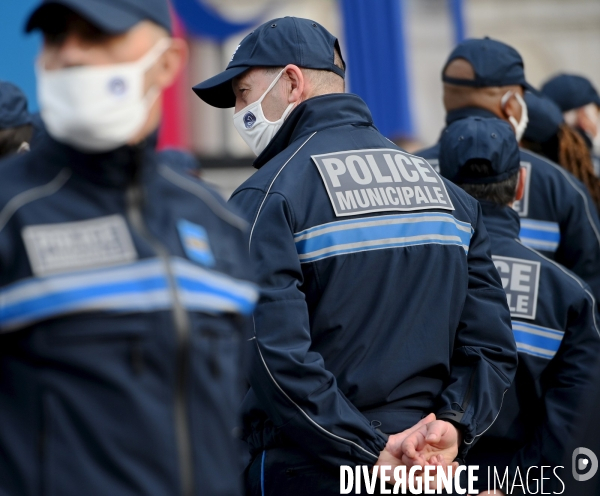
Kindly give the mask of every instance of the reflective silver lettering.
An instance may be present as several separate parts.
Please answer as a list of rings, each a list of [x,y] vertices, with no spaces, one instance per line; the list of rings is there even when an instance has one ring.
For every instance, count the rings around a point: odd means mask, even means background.
[[[410,175],[406,168],[406,165],[412,165],[412,162],[406,157],[398,153],[395,157],[395,161],[398,168],[402,176],[406,181],[411,182],[417,182],[419,179],[419,173],[413,170]]]
[[[372,175],[366,163],[363,158],[357,155],[349,155],[345,160],[346,166],[353,180],[357,183],[363,185],[370,184],[372,181]],[[356,168],[357,163],[362,173],[362,178],[359,174]]]
[[[401,178],[398,172],[398,170],[392,159],[390,154],[384,154],[384,158],[389,169],[392,175],[394,182],[402,182]]]
[[[392,176],[382,176],[381,172],[373,155],[366,155],[367,162],[372,171],[374,176],[377,183],[388,183],[392,182]]]

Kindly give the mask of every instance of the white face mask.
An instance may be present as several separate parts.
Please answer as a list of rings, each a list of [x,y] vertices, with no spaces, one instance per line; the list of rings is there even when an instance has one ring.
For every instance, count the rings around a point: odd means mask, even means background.
[[[275,121],[268,121],[264,115],[261,103],[266,96],[275,85],[281,77],[284,71],[282,70],[259,99],[255,102],[248,105],[233,116],[234,126],[243,139],[257,156],[263,151],[283,124],[285,120],[296,104],[290,103],[279,120]]]
[[[49,71],[38,65],[37,69],[38,87],[38,97],[42,118],[50,135],[58,141],[68,144],[84,152],[103,152],[115,149],[128,143],[142,128],[147,120],[150,109],[160,94],[159,88],[153,87],[144,95],[145,76],[147,71],[167,49],[171,44],[171,39],[163,38],[140,59],[134,62],[101,66],[85,66]]]
[[[504,94],[501,100],[502,109],[506,104],[510,97],[514,94],[517,101],[521,107],[521,117],[519,123],[512,115],[508,119],[515,131],[517,142],[520,142],[524,134],[528,124],[528,114],[527,107],[526,103],[520,94],[514,92],[510,90]]]

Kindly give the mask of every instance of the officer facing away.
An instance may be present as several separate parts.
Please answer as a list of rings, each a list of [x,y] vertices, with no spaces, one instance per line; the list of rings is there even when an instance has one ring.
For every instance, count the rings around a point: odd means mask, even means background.
[[[481,202],[484,223],[490,235],[493,259],[502,279],[511,313],[513,331],[519,353],[519,363],[515,380],[507,393],[498,419],[469,452],[466,462],[479,466],[480,490],[493,489],[494,466],[501,480],[508,474],[507,481],[496,487],[508,494],[520,493],[518,488],[527,478],[532,486],[519,488],[527,494],[538,492],[549,493],[551,485],[561,492],[561,484],[551,469],[562,464],[565,454],[573,449],[574,435],[584,419],[581,410],[583,400],[594,388],[597,377],[595,372],[600,352],[599,318],[595,300],[588,286],[571,272],[524,245],[519,238],[519,216],[511,204],[523,197],[527,170],[520,166],[519,149],[511,126],[502,120],[477,117],[469,117],[452,123],[442,134],[440,145],[440,169],[443,174]],[[568,471],[559,469],[556,474],[563,480],[568,476]],[[546,478],[545,489],[536,489],[540,483],[542,477]],[[541,466],[552,467],[541,473]],[[488,483],[488,466],[492,477]]]
[[[401,151],[376,130],[366,104],[356,95],[344,94],[344,66],[337,39],[316,22],[287,16],[265,23],[243,39],[225,71],[195,87],[196,93],[208,104],[223,108],[235,106],[234,125],[258,157],[254,163],[258,171],[233,194],[231,201],[251,222],[250,253],[264,289],[255,314],[249,390],[243,404],[245,436],[253,458],[245,474],[248,495],[323,495],[340,494],[340,465],[451,464],[458,451],[463,457],[470,445],[493,423],[517,365],[505,295],[489,254],[488,239],[476,201],[438,176],[427,162]],[[406,432],[432,411],[425,424]]]
[[[45,37],[37,66],[39,102],[48,133],[30,153],[0,162],[0,464],[0,494],[13,495],[109,496],[240,495],[237,479],[239,455],[230,434],[237,424],[235,412],[241,398],[240,333],[245,317],[252,312],[257,293],[247,280],[244,222],[230,212],[213,193],[156,155],[151,135],[159,124],[162,90],[172,82],[185,58],[185,44],[170,37],[169,9],[165,0],[57,0],[43,2],[31,15],[26,29],[40,29]]]
[[[513,205],[521,218],[521,241],[576,273],[590,285],[597,299],[600,295],[600,221],[593,203],[584,185],[558,165],[532,152],[520,149],[521,162],[528,172],[523,199]],[[523,62],[518,52],[508,45],[488,38],[467,40],[457,46],[450,55],[442,71],[447,125],[470,116],[489,118],[494,117],[508,121],[514,129],[517,141],[521,140],[527,126],[527,112],[523,97],[524,90],[531,88],[525,79]],[[439,143],[418,153],[430,161],[437,161],[439,153]]]
[[[561,108],[567,124],[577,131],[585,141],[592,156],[595,168],[596,175],[600,175],[600,96],[591,82],[586,77],[570,74],[560,74],[547,81],[542,87],[541,91]]]
[[[26,97],[20,89],[12,83],[4,81],[0,81],[0,158],[17,153],[29,151],[33,133],[33,129],[31,117],[28,111],[28,105]]]
[[[579,179],[586,187],[592,199],[597,210],[600,209],[600,180],[596,175],[589,149],[580,133],[564,122],[563,114],[558,106],[552,100],[540,93],[528,92],[524,95],[528,110],[529,122],[521,143],[523,147],[541,155],[558,164]]]

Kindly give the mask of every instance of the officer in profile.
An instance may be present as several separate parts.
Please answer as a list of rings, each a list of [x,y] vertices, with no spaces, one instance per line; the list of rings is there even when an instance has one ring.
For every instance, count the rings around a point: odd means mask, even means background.
[[[259,170],[234,193],[230,201],[251,222],[250,251],[263,290],[256,312],[249,380],[251,387],[243,403],[244,431],[253,457],[245,473],[248,495],[325,495],[340,494],[340,465],[391,465],[425,463],[450,465],[459,453],[463,458],[469,447],[493,423],[517,365],[505,295],[489,253],[489,243],[476,201],[440,177],[426,161],[402,151],[376,131],[368,108],[358,96],[344,93],[345,67],[337,39],[319,24],[307,19],[288,17],[267,21],[242,40],[226,70],[194,88],[200,99],[219,108],[235,107],[233,122],[239,133],[258,156],[253,165]],[[413,451],[415,436],[423,436],[427,441]]]
[[[531,494],[539,491],[548,494],[553,486],[560,494],[561,484],[551,469],[562,464],[564,455],[571,450],[577,430],[585,419],[581,408],[588,393],[594,390],[600,345],[599,316],[594,298],[587,284],[571,272],[523,244],[519,238],[519,215],[511,206],[524,195],[527,170],[520,166],[519,148],[510,124],[495,118],[469,117],[450,124],[441,135],[439,161],[441,172],[480,202],[485,225],[490,235],[493,259],[501,277],[511,313],[513,331],[519,354],[519,363],[515,380],[506,394],[498,419],[469,452],[466,463],[479,466],[479,490],[493,489],[494,467],[501,481],[507,472],[509,477],[502,487],[496,486],[507,494]],[[559,469],[557,474],[562,480],[569,476],[568,471]],[[544,490],[538,489],[542,477],[546,478]],[[523,487],[527,476],[531,487]],[[492,477],[488,483],[488,466]],[[552,467],[542,472],[541,466]]]
[[[560,108],[564,114],[566,123],[578,132],[585,141],[592,158],[594,164],[596,175],[600,175],[600,96],[591,82],[586,77],[570,74],[560,74],[547,81],[541,88],[542,93],[555,102]]]
[[[0,81],[0,159],[13,154],[29,151],[33,133],[33,129],[31,117],[28,110],[28,105],[27,98],[19,88],[10,82],[4,81]]]
[[[245,222],[231,213],[215,193],[180,172],[182,168],[155,153],[153,135],[161,117],[161,92],[173,81],[186,57],[185,42],[172,38],[167,0],[55,0],[42,2],[31,14],[26,30],[41,29],[44,39],[37,65],[39,104],[47,131],[31,152],[0,162],[0,493],[4,495],[118,496],[135,495],[239,495],[240,454],[231,433],[238,424],[236,412],[242,393],[240,334],[258,296],[254,285],[248,282]]]
[[[597,300],[600,295],[600,221],[592,200],[583,184],[557,164],[527,150],[520,149],[521,163],[528,171],[523,199],[513,205],[521,218],[521,241],[576,273],[590,285]],[[470,116],[502,119],[509,122],[513,128],[518,142],[522,139],[528,123],[527,108],[523,95],[525,90],[532,89],[525,79],[523,62],[519,54],[514,48],[495,40],[485,38],[467,40],[457,46],[451,53],[442,71],[444,105],[447,112],[446,125]],[[439,142],[433,146],[416,153],[436,164],[439,157]]]
[[[528,91],[525,95],[525,100],[528,109],[529,121],[527,128],[521,141],[521,146],[541,155],[558,164],[577,178],[585,185],[598,211],[600,207],[600,181],[595,172],[591,156],[587,145],[581,134],[564,122],[563,114],[558,106],[550,99],[542,94]]]

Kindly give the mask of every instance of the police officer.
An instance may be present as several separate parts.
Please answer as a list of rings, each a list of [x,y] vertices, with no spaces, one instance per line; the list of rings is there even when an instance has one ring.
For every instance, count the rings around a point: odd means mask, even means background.
[[[241,390],[239,341],[245,317],[252,312],[258,292],[248,281],[244,230],[245,222],[231,213],[215,194],[181,172],[179,167],[158,157],[150,137],[160,121],[161,91],[172,82],[185,56],[185,44],[172,38],[168,6],[165,0],[54,0],[42,2],[29,18],[27,30],[40,29],[45,37],[37,68],[39,101],[47,133],[31,152],[0,163],[0,453],[0,493],[8,495],[114,496],[239,495],[239,455],[231,435],[238,422],[235,412]]]
[[[267,21],[243,39],[225,71],[194,87],[198,96],[213,107],[235,107],[234,125],[258,157],[253,164],[259,170],[233,194],[231,201],[251,223],[250,256],[255,262],[263,292],[255,314],[249,391],[243,404],[245,434],[253,457],[245,475],[249,495],[321,495],[340,494],[340,465],[390,464],[393,459],[414,455],[404,445],[413,438],[400,434],[432,411],[438,418],[427,425],[434,433],[416,460],[441,449],[443,463],[449,465],[459,449],[461,454],[492,424],[517,364],[505,296],[489,254],[488,239],[476,201],[439,177],[426,161],[401,151],[376,131],[368,108],[357,95],[343,94],[345,69],[337,39],[315,21],[290,17]]]
[[[528,171],[524,198],[513,206],[521,217],[521,241],[573,271],[589,284],[597,298],[600,294],[600,222],[592,201],[584,186],[580,182],[558,165],[532,152],[521,149],[521,160]],[[527,126],[527,111],[523,96],[524,89],[531,89],[525,79],[523,62],[518,52],[511,47],[495,40],[486,38],[467,40],[457,46],[450,55],[441,74],[444,85],[444,105],[447,112],[446,121],[447,125],[469,116],[494,117],[506,120],[513,126],[519,142]],[[439,143],[417,153],[430,161],[438,161]]]
[[[542,92],[559,106],[564,114],[568,125],[577,131],[583,138],[591,155],[596,175],[600,177],[600,96],[591,82],[585,77],[569,74],[560,74],[547,81],[542,87]]]
[[[579,133],[564,122],[563,115],[559,107],[552,100],[540,93],[535,93],[527,91],[524,98],[528,109],[529,122],[521,142],[521,146],[541,155],[558,164],[571,173],[585,185],[598,211],[600,207],[600,180],[595,173],[591,155],[584,139]]]
[[[467,463],[479,466],[480,490],[494,489],[494,470],[499,474],[498,481],[507,477],[499,488],[507,494],[549,493],[552,486],[560,493],[562,481],[569,475],[569,470],[557,469],[574,440],[574,435],[584,419],[581,410],[584,398],[594,387],[597,377],[595,372],[600,350],[599,316],[594,298],[588,286],[573,273],[523,244],[519,238],[519,214],[510,206],[524,195],[527,169],[520,167],[519,148],[510,124],[495,118],[468,117],[452,123],[441,135],[439,162],[441,173],[480,201],[485,225],[491,237],[492,257],[501,277],[511,313],[513,331],[519,353],[519,363],[515,380],[506,394],[498,419],[469,452]],[[488,482],[488,466],[492,478]],[[540,488],[543,476],[545,487]]]
[[[20,89],[12,83],[4,81],[0,81],[0,158],[17,153],[29,151],[33,132],[33,128],[26,97]]]

